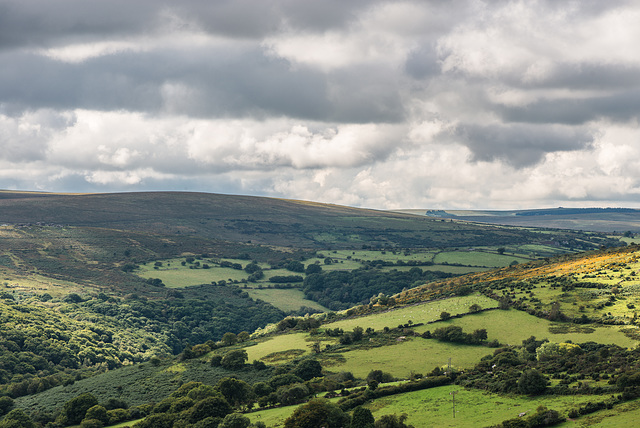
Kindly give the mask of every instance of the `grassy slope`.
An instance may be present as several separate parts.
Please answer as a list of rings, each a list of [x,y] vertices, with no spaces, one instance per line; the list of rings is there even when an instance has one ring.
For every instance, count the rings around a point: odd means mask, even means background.
[[[329,352],[334,355],[341,355],[343,359],[329,358],[322,360],[329,363],[324,367],[332,371],[351,370],[356,376],[363,377],[372,369],[380,369],[405,378],[410,371],[425,372],[437,365],[444,366],[451,356],[454,367],[470,367],[484,355],[491,353],[492,349],[479,346],[455,345],[417,338],[409,338],[400,342],[377,348],[366,349],[357,346]],[[616,343],[622,346],[634,346],[637,342],[622,334],[619,327],[590,325],[594,332],[583,331],[584,326],[569,325],[569,331],[559,332],[553,329],[559,325],[512,309],[508,311],[495,310],[414,328],[418,332],[451,324],[461,325],[466,332],[476,328],[487,328],[490,339],[497,339],[503,343],[515,343],[532,335],[558,342],[570,339],[576,342],[592,340],[603,343]],[[580,268],[587,272],[599,272],[603,275],[613,275],[613,270],[604,269],[635,258],[637,254],[629,249],[569,257],[540,263],[454,279],[457,285],[490,283],[490,279],[509,279],[519,282],[524,278],[547,276],[556,278],[559,272],[582,274]],[[459,397],[460,410],[457,426],[476,426],[478,414],[485,416],[481,420],[499,421],[511,417],[514,411],[534,410],[539,403],[561,410],[579,403],[597,398],[592,396],[576,397],[542,397],[533,402],[525,398],[488,395],[475,391],[461,390]],[[347,331],[355,326],[381,328],[411,321],[415,323],[433,321],[443,309],[453,314],[464,312],[474,302],[486,309],[496,302],[483,296],[472,295],[429,302],[382,313],[375,313],[365,317],[342,320],[322,326],[328,328],[342,327]],[[378,415],[396,412],[410,412],[417,424],[428,418],[437,418],[445,427],[448,413],[445,409],[449,395],[446,388],[438,389],[377,400],[369,404]],[[272,364],[289,361],[294,357],[310,352],[311,343],[321,336],[311,336],[307,333],[293,333],[260,339],[257,344],[247,348],[249,360],[262,359]],[[398,299],[409,301],[430,289],[426,288],[404,292]],[[263,414],[266,422],[269,412],[279,413],[276,419],[283,420],[294,408],[261,412],[253,415]],[[602,420],[623,422],[628,414],[620,413]],[[441,406],[438,390],[446,393]],[[335,343],[335,339],[326,339],[323,343]],[[440,285],[446,289],[447,280]],[[299,350],[290,354],[286,350]],[[182,371],[169,371],[174,375]],[[586,278],[593,281],[597,278]]]

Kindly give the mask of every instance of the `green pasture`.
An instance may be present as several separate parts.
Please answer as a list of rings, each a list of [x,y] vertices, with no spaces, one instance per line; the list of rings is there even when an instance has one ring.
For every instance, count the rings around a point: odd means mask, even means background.
[[[308,333],[293,333],[287,334],[279,335],[260,340],[259,344],[243,348],[247,351],[248,357],[248,361],[261,360],[271,354],[280,353],[285,357],[287,351],[294,350],[304,351],[298,354],[299,355],[310,353],[312,342],[307,341]],[[290,356],[292,357],[283,358],[281,363],[293,358],[298,355]],[[268,363],[271,364],[277,363],[277,361]]]
[[[113,425],[109,425],[108,428],[120,428],[133,427],[136,423],[140,422],[145,418],[141,418],[141,419],[134,420],[120,423],[118,424]]]
[[[424,271],[437,271],[459,275],[470,273],[481,272],[487,270],[491,268],[477,267],[462,266],[444,265],[433,265],[431,266],[421,266],[420,268]],[[398,271],[399,270],[406,267],[399,267],[398,266]],[[407,267],[405,268],[410,269],[412,267]]]
[[[529,254],[533,255],[542,256],[546,257],[556,255],[567,253],[566,249],[562,249],[554,246],[539,244],[524,244],[517,247],[519,251]]]
[[[398,260],[409,261],[432,261],[436,251],[422,250],[399,250],[338,250],[321,252],[325,257],[329,257],[340,260],[346,260],[349,258],[352,260],[381,260],[394,262]]]
[[[557,426],[562,428],[575,427],[589,427],[612,428],[630,428],[637,427],[640,419],[640,400],[637,399],[632,401],[627,402],[617,405],[612,409],[602,410],[590,415],[582,416],[574,420],[563,423]]]
[[[447,263],[450,264],[458,264],[470,266],[502,267],[509,266],[513,261],[517,261],[519,263],[524,263],[530,261],[529,259],[507,254],[502,255],[495,253],[480,251],[449,251],[438,253],[434,259],[434,263],[439,264]]]
[[[245,290],[253,300],[260,299],[286,312],[295,311],[304,306],[319,310],[324,312],[328,310],[323,306],[316,302],[305,299],[302,291],[298,289],[286,289],[264,288],[260,289],[256,288],[249,288]]]
[[[405,412],[408,416],[407,423],[420,427],[428,426],[441,427],[480,427],[494,425],[508,419],[518,418],[519,414],[526,412],[525,417],[535,413],[537,407],[542,406],[555,410],[566,416],[569,410],[591,401],[599,401],[609,398],[609,396],[580,395],[574,396],[543,396],[533,397],[509,395],[501,395],[470,389],[465,389],[455,385],[449,385],[440,387],[400,394],[379,399],[364,406],[371,410],[375,418],[388,414],[401,414]],[[452,392],[456,392],[455,397],[455,419],[453,415]]]
[[[220,266],[208,260],[198,260],[201,264],[205,263],[210,265],[210,269],[202,269],[201,267],[190,269],[195,265],[191,264],[181,265],[185,258],[180,258],[165,260],[161,260],[162,265],[156,269],[153,262],[142,264],[135,273],[142,278],[159,278],[169,288],[182,288],[190,286],[210,283],[213,281],[239,281],[248,278],[249,274],[244,271]],[[248,261],[243,261],[227,260],[236,263],[240,263],[246,265]]]
[[[598,318],[604,316],[623,317],[632,318],[634,313],[640,305],[640,277],[616,277],[598,274],[596,278],[579,276],[578,280],[587,282],[592,281],[617,287],[619,291],[614,301],[609,302],[611,295],[611,289],[582,288],[578,287],[568,292],[563,291],[561,287],[552,287],[547,283],[543,288],[540,284],[535,285],[531,296],[529,290],[523,290],[516,287],[512,293],[511,300],[520,300],[533,307],[538,306],[545,310],[549,310],[553,302],[558,302],[563,313],[573,318],[585,315],[591,318]],[[632,281],[623,280],[626,278],[632,278]],[[539,298],[539,302],[531,301]]]
[[[298,406],[287,406],[285,407],[280,407],[262,410],[246,414],[245,415],[250,419],[252,423],[263,422],[266,426],[270,428],[283,427],[285,421],[293,412]]]
[[[421,304],[403,307],[399,309],[378,313],[359,318],[346,319],[326,324],[323,327],[330,328],[341,328],[346,331],[351,330],[355,327],[359,326],[365,329],[369,327],[380,330],[386,327],[392,328],[396,327],[400,324],[405,324],[411,321],[415,324],[437,320],[443,311],[449,312],[452,316],[468,312],[471,305],[477,304],[484,308],[494,308],[498,306],[496,301],[480,294],[473,294],[471,295],[431,301]]]
[[[481,272],[491,269],[492,268],[476,267],[463,266],[443,265],[432,265],[430,266],[418,266],[421,270],[426,271],[436,271],[454,274],[455,275],[462,275],[470,273]],[[386,267],[382,267],[381,270],[387,272],[396,270],[397,271],[408,271],[415,267],[411,266],[388,266]]]
[[[416,327],[415,331],[420,333],[449,325],[456,325],[462,327],[464,331],[470,333],[475,329],[487,329],[488,340],[497,339],[500,343],[512,345],[520,345],[522,341],[533,335],[538,339],[548,339],[552,342],[565,342],[570,340],[574,343],[582,343],[590,341],[606,344],[613,344],[627,348],[636,346],[638,342],[624,335],[620,330],[621,326],[613,326],[589,324],[583,325],[568,323],[553,323],[547,320],[535,317],[525,312],[511,309],[506,311],[496,310],[467,315],[463,317],[440,322],[434,324]]]
[[[463,345],[441,342],[434,339],[406,338],[401,342],[393,345],[364,350],[352,350],[341,354],[345,361],[328,367],[333,372],[348,371],[358,378],[365,378],[371,370],[381,370],[399,378],[408,378],[412,372],[425,374],[432,371],[436,366],[441,367],[447,365],[450,357],[452,366],[459,368],[472,368],[484,356],[492,353],[493,349],[481,346]]]
[[[408,417],[406,423],[419,427],[431,426],[438,427],[480,427],[494,425],[508,419],[518,418],[519,414],[526,412],[525,417],[534,413],[540,405],[558,411],[565,416],[572,408],[581,406],[590,401],[601,401],[610,396],[579,395],[573,396],[545,396],[531,397],[510,395],[506,396],[470,389],[465,389],[455,385],[445,386],[384,397],[365,404],[377,419],[384,415],[406,413]],[[627,427],[637,426],[637,419],[633,418],[640,416],[640,412],[637,408],[637,401],[629,402],[610,410],[600,411],[595,414],[564,423],[559,427],[580,426]],[[276,428],[284,426],[284,422],[298,406],[289,406],[263,410],[246,414],[253,423],[263,421],[267,426]],[[455,418],[453,417],[452,392],[456,392],[455,397]]]

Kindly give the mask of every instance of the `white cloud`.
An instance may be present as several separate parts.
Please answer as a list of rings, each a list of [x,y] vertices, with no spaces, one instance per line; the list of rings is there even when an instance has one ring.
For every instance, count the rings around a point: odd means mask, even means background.
[[[60,9],[46,2],[18,2],[0,22],[0,187],[50,190],[85,191],[153,189],[194,190],[259,194],[382,208],[525,208],[539,206],[598,205],[614,201],[633,206],[640,191],[639,76],[640,7],[633,2],[474,1],[287,2],[222,2],[117,2],[96,1],[90,9],[79,0],[64,0]]]

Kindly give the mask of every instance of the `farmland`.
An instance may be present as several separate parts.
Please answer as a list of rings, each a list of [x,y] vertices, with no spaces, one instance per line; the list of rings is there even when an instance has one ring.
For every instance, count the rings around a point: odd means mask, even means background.
[[[329,401],[350,415],[359,402],[379,419],[388,414],[409,413],[415,426],[428,417],[445,427],[449,423],[439,396],[459,391],[458,425],[476,425],[476,416],[497,424],[521,408],[541,404],[565,416],[578,414],[577,422],[624,423],[635,411],[635,373],[640,370],[636,349],[640,338],[636,308],[640,301],[640,258],[637,246],[620,247],[620,238],[597,233],[486,226],[445,218],[430,218],[293,201],[200,194],[162,193],[114,195],[25,195],[0,199],[4,225],[0,229],[3,246],[0,254],[2,337],[0,344],[0,393],[9,398],[13,406],[39,421],[63,423],[61,406],[88,392],[102,405],[129,405],[111,410],[113,425],[132,418],[142,426],[161,417],[184,425],[204,395],[225,389],[231,378],[242,379],[245,396],[227,399],[230,407],[245,415],[280,424],[295,408],[315,393],[336,396]],[[535,397],[518,390],[519,378],[534,368],[546,381]],[[201,391],[186,398],[182,386]]]

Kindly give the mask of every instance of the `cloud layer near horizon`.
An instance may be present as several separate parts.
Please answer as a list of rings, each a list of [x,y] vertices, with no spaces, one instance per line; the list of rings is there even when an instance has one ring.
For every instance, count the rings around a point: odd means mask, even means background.
[[[640,5],[632,1],[402,1],[222,0],[218,1],[120,0],[0,0],[0,188],[57,191],[185,190],[264,195],[379,208],[524,208],[544,206],[640,206],[640,50]]]

